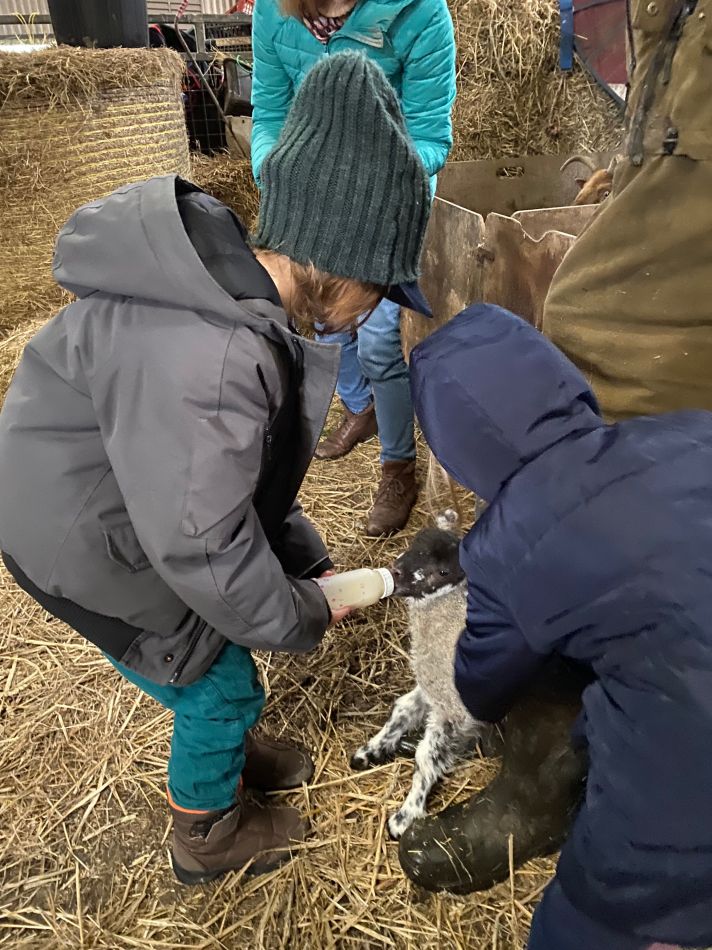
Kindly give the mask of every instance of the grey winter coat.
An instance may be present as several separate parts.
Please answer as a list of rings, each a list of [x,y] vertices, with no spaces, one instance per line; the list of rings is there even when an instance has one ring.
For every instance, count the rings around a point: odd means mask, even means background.
[[[319,644],[330,616],[320,589],[309,579],[330,565],[325,547],[295,501],[330,404],[338,368],[338,348],[309,343],[291,333],[274,284],[247,246],[241,224],[222,204],[170,175],[126,187],[77,211],[59,235],[53,266],[57,281],[80,297],[38,332],[26,349],[0,414],[0,547],[41,591],[138,628],[136,636],[116,659],[155,682],[191,683],[210,666],[226,639],[251,648],[300,652]],[[111,643],[97,644],[114,656]]]

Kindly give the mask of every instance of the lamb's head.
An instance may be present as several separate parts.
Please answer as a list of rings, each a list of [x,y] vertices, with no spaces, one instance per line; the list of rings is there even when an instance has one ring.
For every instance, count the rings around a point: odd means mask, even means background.
[[[415,537],[409,548],[397,558],[392,568],[395,584],[394,595],[419,600],[445,594],[466,578],[459,562],[460,537],[453,530],[457,524],[457,515],[449,509],[436,519],[436,526],[423,528]]]

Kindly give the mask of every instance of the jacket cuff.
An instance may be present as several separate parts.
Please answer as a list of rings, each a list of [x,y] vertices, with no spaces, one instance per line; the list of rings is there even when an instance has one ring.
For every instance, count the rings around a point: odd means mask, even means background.
[[[327,556],[320,561],[305,571],[303,575],[301,575],[302,579],[313,580],[322,576],[325,571],[331,570],[334,568],[334,564],[330,558]]]
[[[314,580],[301,580],[289,579],[300,602],[300,613],[299,628],[296,633],[295,642],[291,644],[290,652],[307,652],[316,647],[321,641],[331,620],[331,611],[324,595]]]

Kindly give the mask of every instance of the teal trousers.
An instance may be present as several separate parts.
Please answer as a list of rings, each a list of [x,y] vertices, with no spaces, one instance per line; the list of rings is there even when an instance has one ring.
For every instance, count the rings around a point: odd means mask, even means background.
[[[168,771],[168,788],[172,801],[181,808],[192,810],[218,810],[228,808],[234,804],[240,776],[245,762],[244,744],[245,734],[259,721],[265,697],[250,650],[228,642],[209,670],[198,680],[186,686],[158,685],[140,676],[108,657],[110,661],[125,678],[175,714]]]

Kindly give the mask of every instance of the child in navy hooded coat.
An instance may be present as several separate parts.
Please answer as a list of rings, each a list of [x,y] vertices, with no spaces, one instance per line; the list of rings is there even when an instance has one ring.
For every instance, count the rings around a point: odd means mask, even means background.
[[[414,350],[411,366],[416,413],[436,458],[454,478],[490,504],[463,542],[461,558],[468,580],[468,620],[457,649],[455,675],[459,692],[475,719],[497,722],[553,653],[589,666],[596,679],[584,690],[581,728],[587,740],[590,763],[586,797],[559,859],[557,873],[534,917],[529,947],[544,950],[641,950],[660,942],[692,947],[712,945],[712,413],[690,411],[605,425],[584,377],[549,341],[522,320],[499,308],[482,305],[469,308]]]

